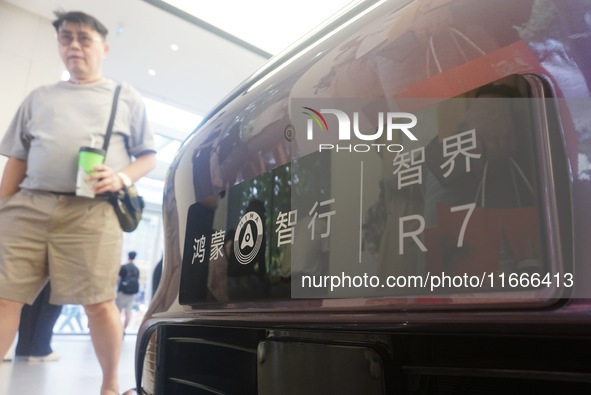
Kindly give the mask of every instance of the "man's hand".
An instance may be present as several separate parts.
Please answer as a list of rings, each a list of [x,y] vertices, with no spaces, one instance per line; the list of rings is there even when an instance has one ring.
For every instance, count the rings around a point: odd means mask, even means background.
[[[109,166],[105,165],[98,165],[93,168],[93,173],[89,176],[89,180],[99,180],[92,186],[96,194],[102,194],[108,192],[117,192],[123,188],[123,183],[119,176]]]
[[[103,164],[93,168],[94,173],[88,178],[91,180],[98,180],[93,187],[96,194],[101,194],[107,192],[116,192],[122,189],[124,185],[123,181],[112,168]],[[156,166],[156,153],[149,153],[138,157],[128,166],[120,171],[128,176],[131,182],[135,182],[148,173]]]
[[[19,185],[24,179],[26,175],[27,167],[27,162],[23,160],[12,157],[9,157],[4,170],[3,176],[1,180],[0,187],[0,198],[6,197],[15,194],[19,189]]]

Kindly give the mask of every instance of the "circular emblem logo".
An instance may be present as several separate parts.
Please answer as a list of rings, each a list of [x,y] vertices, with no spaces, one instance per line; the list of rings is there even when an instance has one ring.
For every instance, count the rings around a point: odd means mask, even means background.
[[[260,249],[263,238],[263,225],[261,217],[256,212],[252,211],[245,214],[241,219],[237,227],[234,239],[234,252],[237,259],[241,264],[245,265],[253,261]]]

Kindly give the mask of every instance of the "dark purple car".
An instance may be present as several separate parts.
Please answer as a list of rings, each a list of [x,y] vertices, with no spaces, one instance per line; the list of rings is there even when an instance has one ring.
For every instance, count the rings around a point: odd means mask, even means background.
[[[392,0],[356,2],[291,48],[273,59],[222,101],[184,143],[172,165],[166,183],[163,209],[166,238],[162,281],[138,334],[136,365],[138,393],[166,395],[211,394],[365,394],[591,394],[591,0]]]

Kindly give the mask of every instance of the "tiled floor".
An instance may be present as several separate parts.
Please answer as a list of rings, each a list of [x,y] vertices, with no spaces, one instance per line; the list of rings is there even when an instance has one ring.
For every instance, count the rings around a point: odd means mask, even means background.
[[[4,362],[0,366],[0,395],[77,395],[81,394],[98,395],[100,390],[101,378],[100,368],[96,359],[89,336],[83,335],[54,335],[52,345],[53,350],[63,356],[60,360],[54,362],[32,363],[19,357],[12,361]],[[120,388],[122,392],[134,387],[134,357],[136,336],[126,334],[123,345],[119,370]]]

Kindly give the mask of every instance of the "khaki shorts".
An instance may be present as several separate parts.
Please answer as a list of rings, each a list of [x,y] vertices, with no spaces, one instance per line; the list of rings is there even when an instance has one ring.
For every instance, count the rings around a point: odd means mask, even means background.
[[[105,200],[26,190],[22,190],[11,196],[0,199],[0,298],[31,304],[47,281],[51,280],[51,293],[50,302],[54,304],[94,304],[114,299],[121,257],[122,233],[112,206]]]

